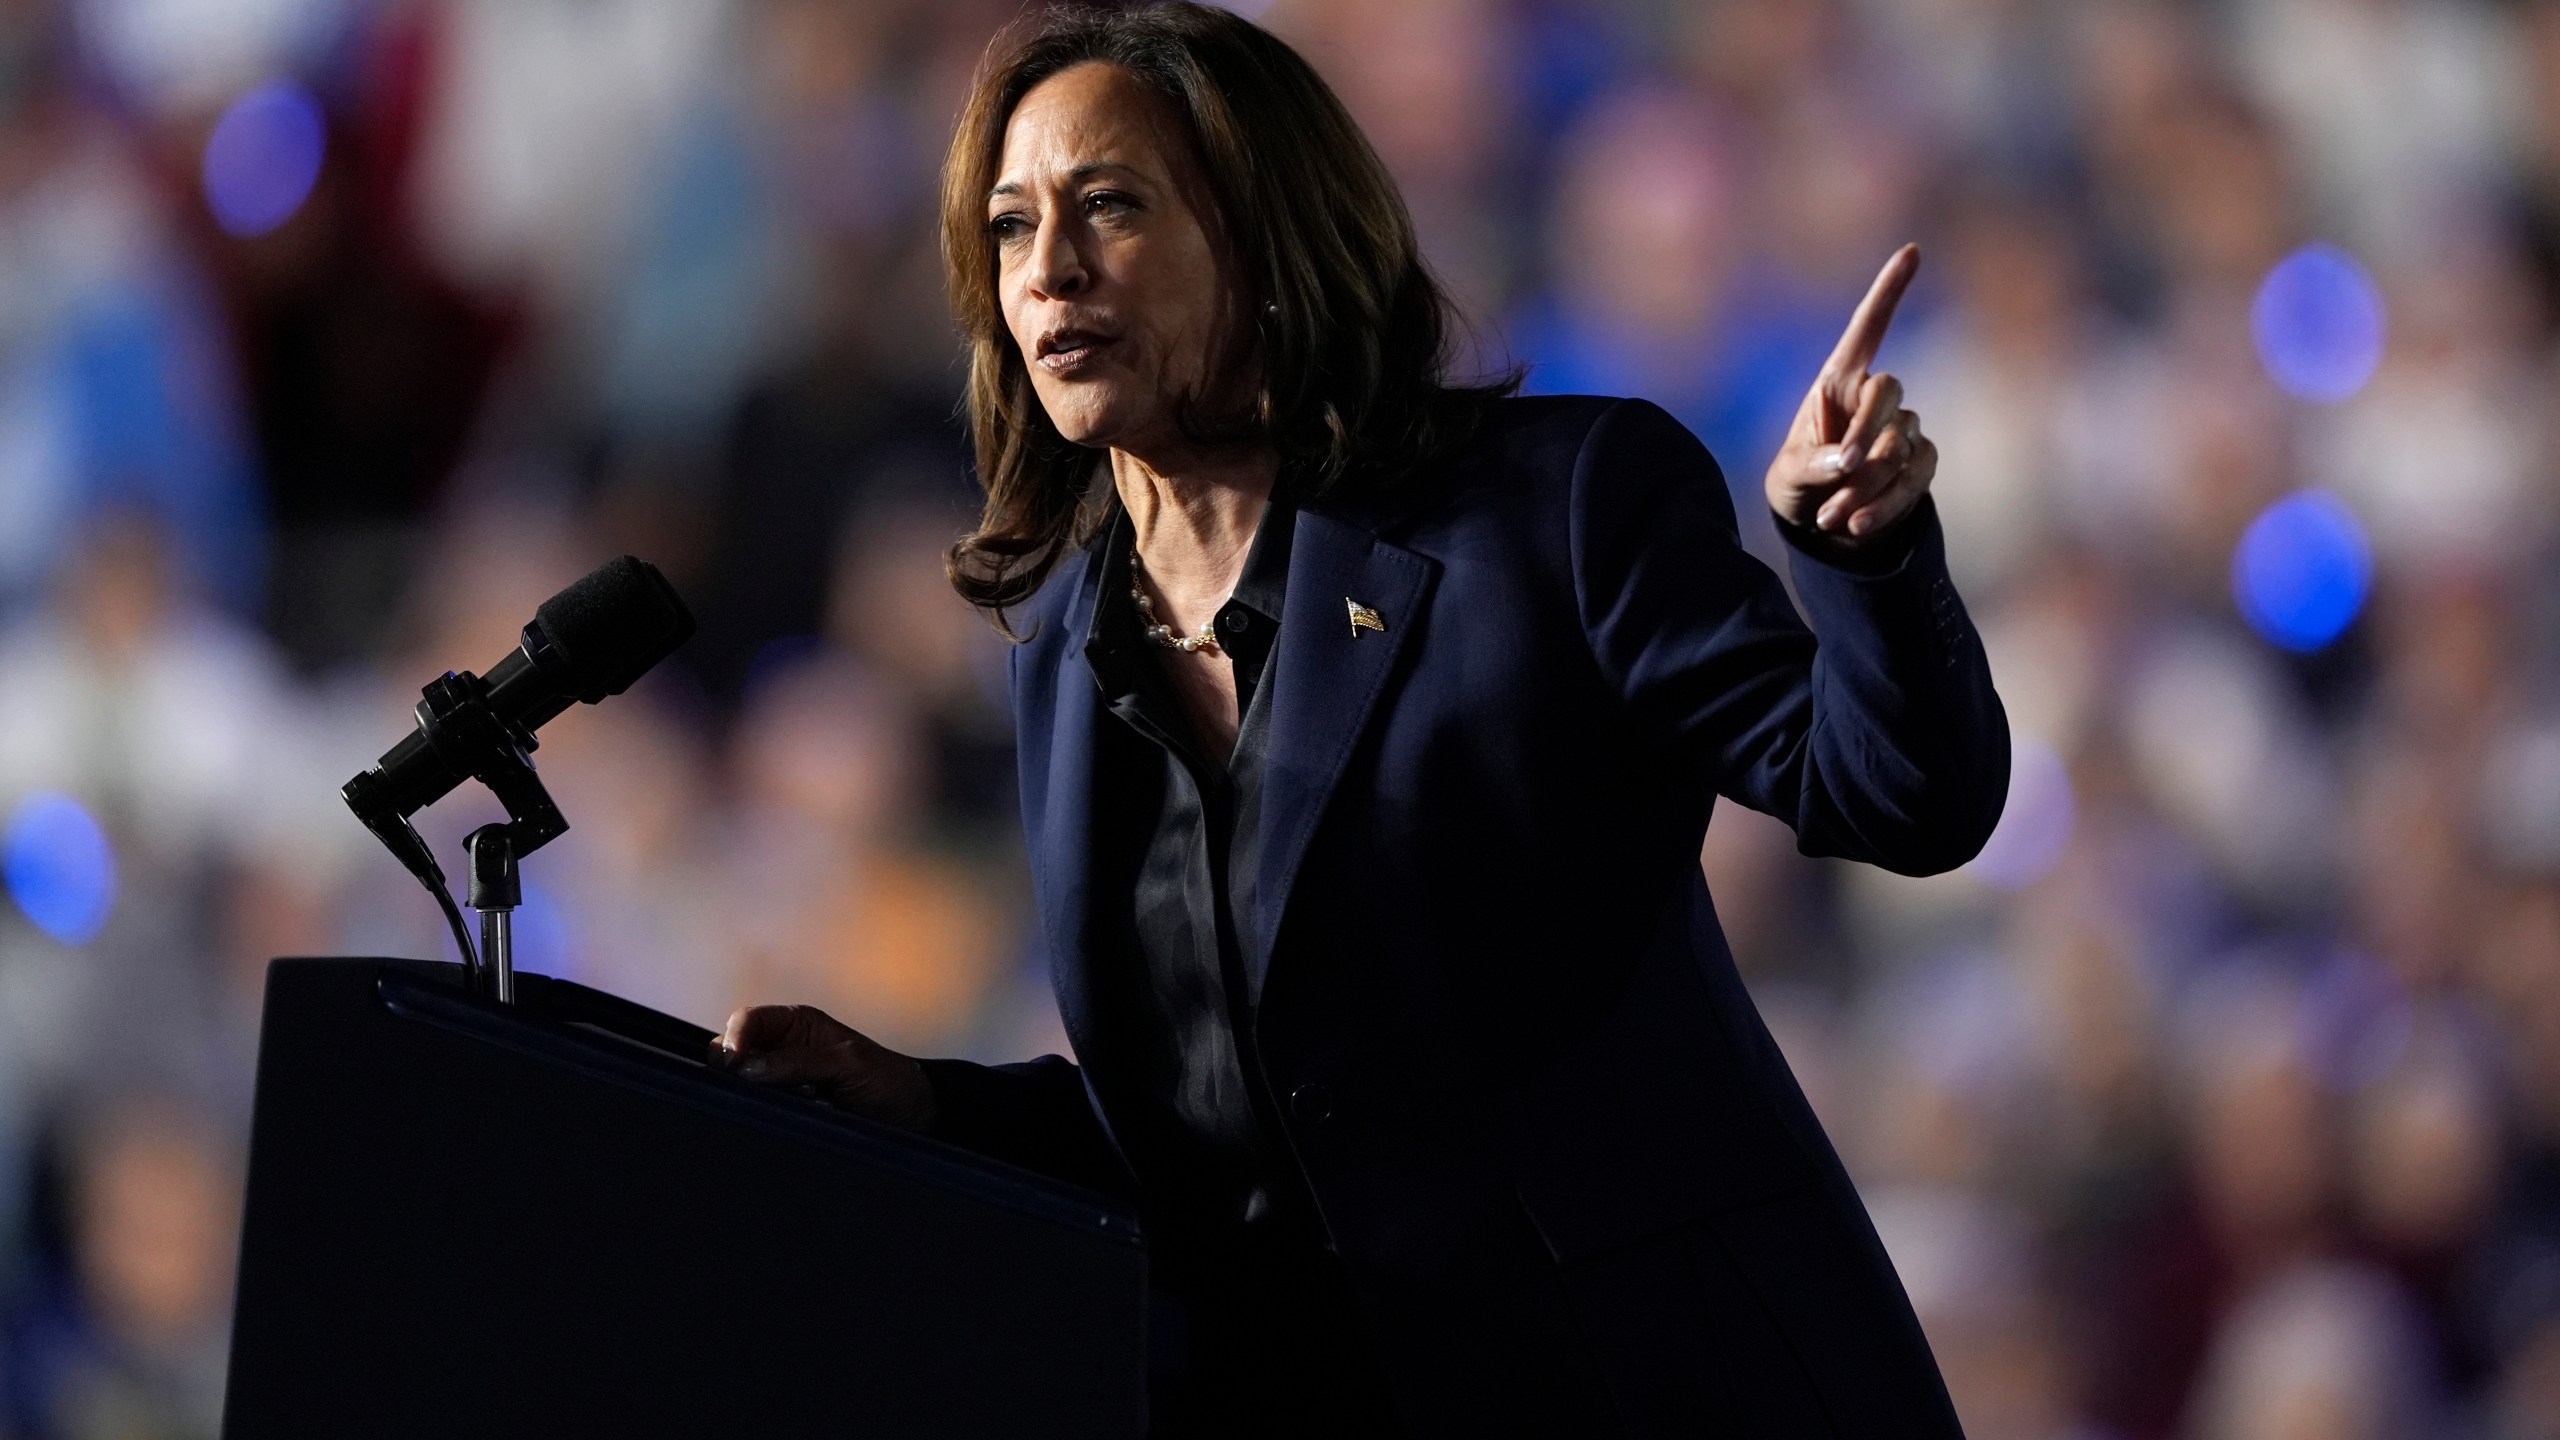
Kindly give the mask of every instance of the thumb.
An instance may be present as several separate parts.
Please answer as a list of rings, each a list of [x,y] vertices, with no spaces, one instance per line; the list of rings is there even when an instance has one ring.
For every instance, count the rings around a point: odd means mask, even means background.
[[[1860,398],[1867,376],[1861,372],[1846,376],[1826,376],[1816,384],[1817,397],[1814,407],[1815,429],[1813,439],[1817,446],[1835,445],[1844,440],[1856,416]]]
[[[1839,443],[1854,417],[1850,408],[1839,403],[1832,394],[1827,376],[1811,386],[1800,408],[1788,447],[1801,453],[1814,478],[1823,481],[1835,480],[1855,466],[1856,457],[1848,446]]]

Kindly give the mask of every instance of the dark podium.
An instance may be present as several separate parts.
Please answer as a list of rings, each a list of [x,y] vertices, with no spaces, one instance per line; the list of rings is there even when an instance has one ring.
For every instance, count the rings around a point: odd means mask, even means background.
[[[1136,1436],[1144,1426],[1144,1256],[1134,1219],[1110,1202],[703,1067],[708,1031],[577,985],[525,974],[511,1006],[465,991],[459,966],[395,960],[285,959],[268,972],[225,1431],[232,1440],[325,1436]]]

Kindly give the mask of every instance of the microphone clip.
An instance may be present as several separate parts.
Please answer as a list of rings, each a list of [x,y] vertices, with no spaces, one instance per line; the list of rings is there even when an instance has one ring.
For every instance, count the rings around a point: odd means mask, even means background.
[[[415,711],[421,736],[447,769],[480,781],[499,800],[509,816],[508,839],[515,857],[528,855],[570,828],[540,779],[529,754],[539,745],[530,729],[502,720],[488,700],[489,684],[469,671],[449,672],[426,685]]]

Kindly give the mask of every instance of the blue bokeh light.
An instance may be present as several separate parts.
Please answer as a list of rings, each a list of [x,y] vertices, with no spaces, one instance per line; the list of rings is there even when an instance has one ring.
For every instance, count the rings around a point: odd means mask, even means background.
[[[2076,824],[2076,799],[2066,765],[2055,751],[2034,739],[2021,735],[2013,737],[2009,791],[2000,821],[1982,851],[1967,867],[1974,876],[1995,890],[2022,890],[2050,872],[2065,852]]]
[[[2326,244],[2311,244],[2291,254],[2273,268],[2259,288],[2252,306],[2253,332],[2261,361],[2273,382],[2298,399],[2325,404],[2342,402],[2362,390],[2382,358],[2387,328],[2385,306],[2378,287],[2365,267],[2348,252]]]
[[[2315,652],[2337,639],[2353,622],[2365,604],[2372,577],[2372,556],[2365,530],[2353,511],[2335,495],[2317,489],[2298,492],[2273,503],[2250,524],[2235,550],[2232,572],[2233,591],[2244,618],[2263,638],[2290,651]]]
[[[290,82],[275,82],[241,95],[217,121],[204,150],[202,177],[207,202],[216,220],[227,233],[245,238],[266,234],[284,223],[304,204],[319,176],[326,145],[326,129],[320,105],[307,89]]]
[[[547,888],[526,879],[522,884],[522,903],[513,916],[513,948],[515,967],[520,970],[570,980],[582,974],[582,938],[576,914]]]
[[[18,908],[44,933],[65,945],[84,945],[98,934],[113,908],[118,875],[112,848],[103,828],[75,799],[57,792],[42,791],[29,795],[12,814],[0,843],[0,875]]]

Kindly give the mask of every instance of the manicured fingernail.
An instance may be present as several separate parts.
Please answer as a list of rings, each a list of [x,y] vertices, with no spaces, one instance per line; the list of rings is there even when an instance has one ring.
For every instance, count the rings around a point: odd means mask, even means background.
[[[1845,473],[1851,466],[1851,458],[1848,447],[1844,445],[1833,448],[1825,454],[1820,463],[1824,473],[1835,477]]]
[[[1872,516],[1862,513],[1850,519],[1848,527],[1850,534],[1862,536],[1871,528]]]

